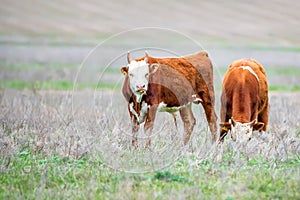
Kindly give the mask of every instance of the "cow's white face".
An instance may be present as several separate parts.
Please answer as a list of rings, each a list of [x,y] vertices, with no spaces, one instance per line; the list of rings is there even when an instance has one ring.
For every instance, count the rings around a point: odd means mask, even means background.
[[[247,123],[233,122],[231,125],[231,136],[234,141],[238,140],[239,141],[246,140],[250,140],[252,136],[253,130],[253,122]]]
[[[148,64],[145,60],[139,61],[138,62],[134,60],[129,63],[128,65],[128,76],[130,84],[130,88],[133,93],[137,95],[141,95],[145,94],[148,88],[149,70]]]
[[[148,88],[149,74],[148,53],[146,51],[145,53],[145,59],[140,61],[132,60],[130,54],[130,52],[128,52],[127,57],[128,65],[124,67],[121,68],[121,72],[126,76],[128,77],[129,81],[129,85],[130,89],[132,92],[136,97],[138,102],[141,102],[143,95],[147,93]]]
[[[231,136],[234,141],[239,140],[237,141],[241,141],[250,140],[252,137],[253,129],[257,130],[261,130],[264,125],[265,124],[261,122],[257,122],[257,120],[254,120],[248,123],[244,123],[236,122],[235,121],[231,119]]]

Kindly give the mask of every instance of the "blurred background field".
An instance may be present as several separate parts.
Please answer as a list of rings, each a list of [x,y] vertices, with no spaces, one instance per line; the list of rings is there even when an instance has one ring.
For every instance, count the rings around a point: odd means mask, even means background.
[[[144,199],[296,199],[300,197],[300,163],[299,159],[300,149],[300,91],[300,4],[293,0],[247,1],[137,1],[98,1],[94,0],[72,1],[0,0],[0,172],[0,199]],[[176,134],[171,116],[159,112],[155,129],[158,133],[153,138],[153,149],[147,150],[142,148],[135,150],[130,149],[130,123],[126,105],[120,91],[123,77],[119,70],[121,66],[126,65],[126,53],[130,50],[134,58],[143,56],[146,49],[153,56],[180,56],[194,53],[203,49],[207,50],[214,66],[217,110],[219,116],[219,94],[223,75],[231,62],[236,59],[252,57],[262,63],[266,69],[270,92],[270,124],[267,133],[255,133],[253,139],[247,144],[233,143],[228,136],[222,148],[212,146],[201,106],[193,106],[197,122],[190,144],[186,147],[181,146],[182,132]],[[183,125],[179,122],[180,131]]]

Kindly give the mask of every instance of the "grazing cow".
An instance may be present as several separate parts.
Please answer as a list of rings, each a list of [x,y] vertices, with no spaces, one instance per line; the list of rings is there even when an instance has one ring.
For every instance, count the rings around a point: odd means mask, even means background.
[[[128,103],[128,108],[132,123],[132,128],[133,136],[132,145],[137,147],[137,132],[141,123],[145,122],[144,129],[147,134],[151,133],[153,128],[155,117],[157,111],[173,113],[179,110],[186,134],[184,142],[185,145],[189,140],[195,124],[195,120],[191,108],[191,103],[201,103],[205,111],[206,117],[213,137],[213,141],[216,141],[216,133],[217,129],[216,124],[217,119],[214,107],[215,101],[214,97],[213,74],[212,65],[205,50],[194,55],[177,58],[159,58],[149,57],[147,53],[145,57],[131,60],[129,52],[127,56],[128,65],[120,69],[125,76],[125,79],[122,90],[124,96]],[[147,142],[148,147],[150,144],[150,138]]]
[[[253,59],[242,59],[233,62],[230,66],[224,77],[222,86],[221,103],[220,116],[221,120],[220,127],[220,141],[222,141],[230,129],[232,139],[235,140],[245,139],[250,140],[252,135],[253,130],[266,131],[268,123],[268,112],[269,108],[268,97],[268,87],[265,70],[262,65]]]

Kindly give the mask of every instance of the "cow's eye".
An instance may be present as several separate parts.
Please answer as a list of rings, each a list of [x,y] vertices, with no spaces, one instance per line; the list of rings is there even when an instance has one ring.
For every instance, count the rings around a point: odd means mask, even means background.
[[[131,77],[135,76],[131,73],[128,75]]]
[[[146,73],[145,77],[148,78],[149,77],[149,73]]]

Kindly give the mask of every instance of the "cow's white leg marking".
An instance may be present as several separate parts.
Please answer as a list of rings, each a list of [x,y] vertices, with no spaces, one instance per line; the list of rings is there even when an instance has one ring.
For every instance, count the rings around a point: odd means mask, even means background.
[[[200,97],[199,99],[195,93],[193,96],[192,94],[193,102],[193,103],[198,104],[201,102],[203,102],[203,101]]]
[[[133,103],[130,103],[130,112],[135,116],[138,121],[139,118],[137,112],[135,111],[133,107]]]
[[[147,103],[143,102],[142,101],[142,106],[140,112],[140,116],[136,111],[135,109],[134,111],[133,104],[134,103],[130,103],[130,111],[136,118],[139,123],[143,123],[145,120],[148,108],[148,107]]]
[[[142,101],[142,105],[140,113],[139,122],[140,123],[144,122],[145,120],[148,108],[148,107],[147,103],[143,102]]]
[[[138,104],[139,103],[141,102],[143,95],[144,94],[140,94],[135,92],[134,94],[135,94]]]

